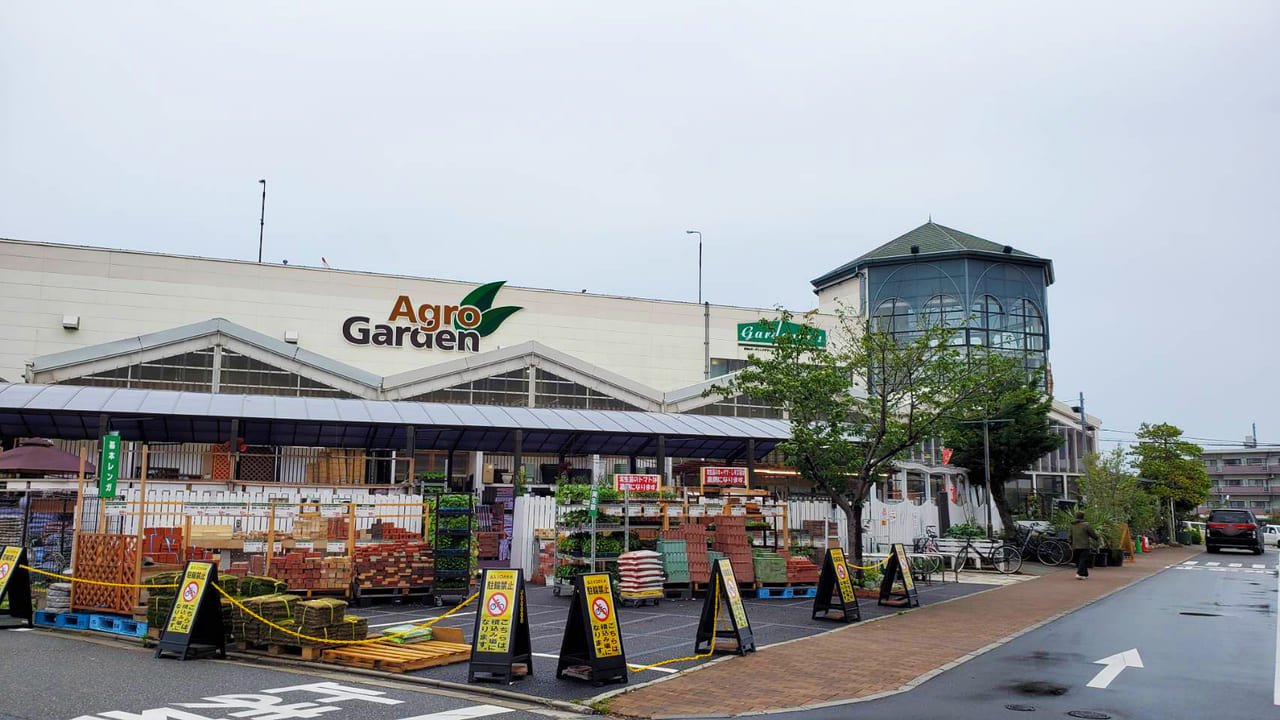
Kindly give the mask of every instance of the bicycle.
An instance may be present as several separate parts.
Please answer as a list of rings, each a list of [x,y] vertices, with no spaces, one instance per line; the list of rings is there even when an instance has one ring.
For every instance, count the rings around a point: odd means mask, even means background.
[[[970,549],[981,560],[985,560],[998,572],[1002,574],[1010,574],[1018,572],[1021,568],[1023,561],[1022,555],[1017,548],[1009,544],[1002,544],[993,548],[990,553],[983,553],[981,549],[974,545],[971,538],[964,538],[965,543],[957,553],[956,566],[957,570],[963,568],[967,562]]]
[[[909,562],[913,575],[928,579],[943,568],[943,559],[936,541],[936,529],[929,525],[926,529],[926,535],[913,540],[912,553],[909,557]]]
[[[1029,557],[1033,554],[1039,562],[1047,566],[1061,565],[1070,560],[1071,554],[1070,549],[1064,541],[1049,537],[1042,531],[1030,530],[1019,533],[1020,543],[1016,548],[1023,557]]]

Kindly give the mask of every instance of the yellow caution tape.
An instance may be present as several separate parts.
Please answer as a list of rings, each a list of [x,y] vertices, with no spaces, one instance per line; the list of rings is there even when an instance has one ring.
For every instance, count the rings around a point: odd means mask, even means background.
[[[421,628],[429,627],[467,605],[478,597],[479,593],[473,594],[458,605],[443,615],[404,631],[363,640],[332,640],[304,635],[293,631],[272,622],[255,613],[233,597],[216,584],[211,584],[217,591],[234,605],[255,619],[279,631],[299,638],[316,642],[331,644],[354,645],[369,644],[379,642],[411,633]]]
[[[634,673],[665,665],[678,662],[699,660],[710,656],[715,652],[716,646],[719,613],[720,609],[720,585],[717,581],[715,589],[715,610],[713,616],[713,623],[711,643],[709,650],[705,653],[692,656],[673,659],[659,662],[633,669]]]
[[[30,567],[26,565],[20,565],[20,567],[29,571],[52,577],[74,582],[78,582],[103,586],[133,588],[178,588],[179,584],[137,584],[115,583],[76,578],[46,571]]]
[[[884,565],[888,562],[889,558],[888,555],[885,559],[874,565],[866,567],[855,566],[850,564],[845,563],[850,569],[863,570],[870,570],[875,569]]]

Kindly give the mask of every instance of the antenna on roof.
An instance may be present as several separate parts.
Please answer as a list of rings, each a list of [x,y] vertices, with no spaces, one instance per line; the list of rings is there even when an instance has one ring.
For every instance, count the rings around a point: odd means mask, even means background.
[[[928,216],[928,222],[931,223],[932,223],[932,221],[931,212]]]

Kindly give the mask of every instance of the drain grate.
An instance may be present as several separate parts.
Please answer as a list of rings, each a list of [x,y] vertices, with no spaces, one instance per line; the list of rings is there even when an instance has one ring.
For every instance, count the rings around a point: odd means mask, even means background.
[[[1023,704],[1008,704],[1004,706],[1006,710],[1021,712],[1033,712],[1037,710],[1034,706]]]
[[[1081,710],[1077,710],[1065,713],[1069,716],[1086,720],[1111,720],[1111,715],[1104,713],[1095,711]]]

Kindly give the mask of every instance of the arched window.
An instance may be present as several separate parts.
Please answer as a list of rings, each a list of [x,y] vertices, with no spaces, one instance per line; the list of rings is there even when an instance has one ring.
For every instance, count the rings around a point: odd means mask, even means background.
[[[912,332],[915,328],[915,319],[910,305],[901,299],[892,298],[882,302],[878,305],[874,315],[875,326],[879,331],[897,335]]]
[[[984,345],[994,347],[1000,347],[1004,344],[1002,334],[1005,328],[1005,317],[1003,307],[997,299],[990,295],[984,295],[975,301],[971,309],[970,330],[970,345]]]
[[[1012,306],[1009,317],[1010,330],[1016,334],[1016,349],[1039,352],[1045,350],[1045,328],[1042,314],[1036,305],[1028,299],[1019,299]]]
[[[965,345],[963,308],[960,302],[953,296],[944,294],[932,296],[925,304],[923,313],[925,324],[930,327],[939,326],[955,329],[957,331],[951,336],[950,345]]]

